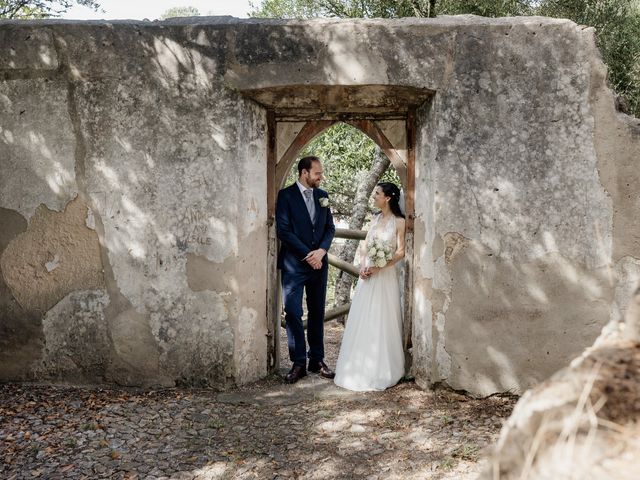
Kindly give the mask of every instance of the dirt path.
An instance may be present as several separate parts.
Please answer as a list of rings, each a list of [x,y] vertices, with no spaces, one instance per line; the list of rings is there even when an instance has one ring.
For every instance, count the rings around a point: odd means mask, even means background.
[[[513,408],[514,399],[494,397],[478,401],[446,390],[422,391],[408,381],[384,392],[360,394],[347,392],[314,374],[292,386],[284,385],[276,375],[244,388],[222,393],[205,390],[172,389],[148,392],[25,385],[0,385],[0,478],[137,478],[258,479],[269,478],[472,479],[478,474],[481,453],[496,437],[502,423]],[[335,324],[327,327],[327,360],[333,367],[342,326]]]

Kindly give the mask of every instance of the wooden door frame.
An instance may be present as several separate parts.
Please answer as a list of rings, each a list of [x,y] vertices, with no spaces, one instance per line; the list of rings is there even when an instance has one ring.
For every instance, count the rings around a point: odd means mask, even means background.
[[[384,152],[398,171],[398,165],[405,165],[394,147],[375,122],[386,118],[364,118],[360,115],[351,118],[349,114],[341,113],[334,118],[314,120],[300,119],[306,123],[287,149],[281,159],[277,159],[277,130],[278,120],[274,109],[267,109],[267,116],[267,221],[268,233],[266,321],[268,342],[267,355],[267,369],[270,374],[279,371],[281,291],[280,278],[277,268],[277,253],[278,245],[275,221],[275,212],[277,192],[281,188],[289,170],[298,154],[311,140],[336,123],[342,122],[351,125],[369,136]],[[416,119],[415,108],[410,108],[403,118],[405,122],[407,159],[405,169],[398,172],[404,187],[406,223],[405,234],[405,265],[403,345],[405,351],[407,372],[410,368],[411,358],[407,351],[411,348],[413,304],[414,229],[415,209],[415,165]],[[287,122],[295,121],[288,117]],[[400,119],[395,115],[394,120]]]

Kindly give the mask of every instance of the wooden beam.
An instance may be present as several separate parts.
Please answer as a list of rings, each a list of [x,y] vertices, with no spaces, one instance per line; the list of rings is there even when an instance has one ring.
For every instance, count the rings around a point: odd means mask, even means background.
[[[406,357],[409,357],[409,350],[412,346],[413,292],[414,285],[413,280],[413,271],[415,257],[414,250],[414,230],[415,208],[415,170],[416,148],[416,111],[413,107],[408,113],[406,122],[407,136],[407,187],[405,195],[405,210],[406,214],[405,231],[405,257],[407,261],[405,271],[404,302],[403,335],[403,345]]]
[[[415,210],[415,166],[416,144],[415,123],[416,119],[415,110],[411,109],[408,113],[406,122],[407,134],[407,182],[405,196],[406,232],[413,232],[414,228]]]
[[[365,240],[367,233],[367,231],[361,230],[346,229],[336,228],[334,237],[337,238],[349,239],[360,240]]]
[[[374,121],[368,120],[353,120],[346,123],[360,130],[368,136],[373,139],[376,144],[383,150],[396,170],[404,188],[407,189],[407,168],[402,158],[388,139],[382,130],[378,127]]]
[[[325,312],[325,316],[324,321],[326,322],[331,320],[342,316],[346,314],[350,311],[351,303],[348,303],[343,305],[339,306]]]
[[[275,221],[276,187],[275,181],[276,163],[276,128],[275,113],[271,110],[267,110],[267,170],[266,174],[267,182],[267,226],[268,242],[267,265],[267,286],[266,290],[267,296],[266,302],[267,336],[267,371],[277,371],[279,367],[279,331],[278,327],[279,313],[279,286],[277,264],[277,241]]]
[[[328,252],[328,260],[329,264],[357,278],[359,277],[359,269],[350,263],[346,262],[342,260],[338,257]]]
[[[342,316],[348,313],[352,304],[350,303],[343,305],[339,306],[325,312],[324,323],[334,319]],[[281,321],[281,327],[284,328],[286,327],[286,323],[283,317]],[[305,329],[307,326],[307,318],[303,319],[303,325]]]
[[[266,174],[267,180],[267,206],[268,220],[270,224],[274,221],[275,209],[277,187],[275,179],[276,179],[276,165],[277,161],[276,154],[276,127],[275,114],[273,110],[269,110],[267,113],[267,170]]]
[[[281,158],[278,160],[276,168],[276,185],[278,189],[283,187],[284,182],[293,162],[298,154],[312,139],[337,122],[334,120],[324,120],[320,121],[313,121],[307,122],[289,146]]]

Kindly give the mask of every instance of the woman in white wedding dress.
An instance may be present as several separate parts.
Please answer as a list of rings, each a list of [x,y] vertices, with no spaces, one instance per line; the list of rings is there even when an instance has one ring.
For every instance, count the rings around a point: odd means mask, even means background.
[[[404,375],[404,355],[402,341],[402,319],[399,281],[396,264],[404,258],[404,241],[405,221],[399,205],[400,192],[396,184],[384,182],[377,185],[373,194],[373,203],[381,211],[373,220],[360,255],[360,279],[357,284],[348,317],[336,367],[335,383],[339,386],[354,391],[383,390],[396,384]],[[391,257],[386,263],[378,258],[371,259],[373,248],[383,242]]]

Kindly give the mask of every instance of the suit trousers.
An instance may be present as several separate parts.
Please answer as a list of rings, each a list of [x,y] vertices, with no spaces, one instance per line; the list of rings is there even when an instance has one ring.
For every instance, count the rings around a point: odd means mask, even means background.
[[[312,361],[319,361],[324,359],[324,347],[323,338],[326,289],[328,274],[328,265],[324,264],[321,269],[301,272],[282,271],[283,299],[288,342],[289,357],[294,365],[306,367],[307,357]],[[309,349],[307,354],[306,347],[303,322],[302,318],[303,314],[303,290],[306,294],[308,319],[307,326],[307,338]]]

